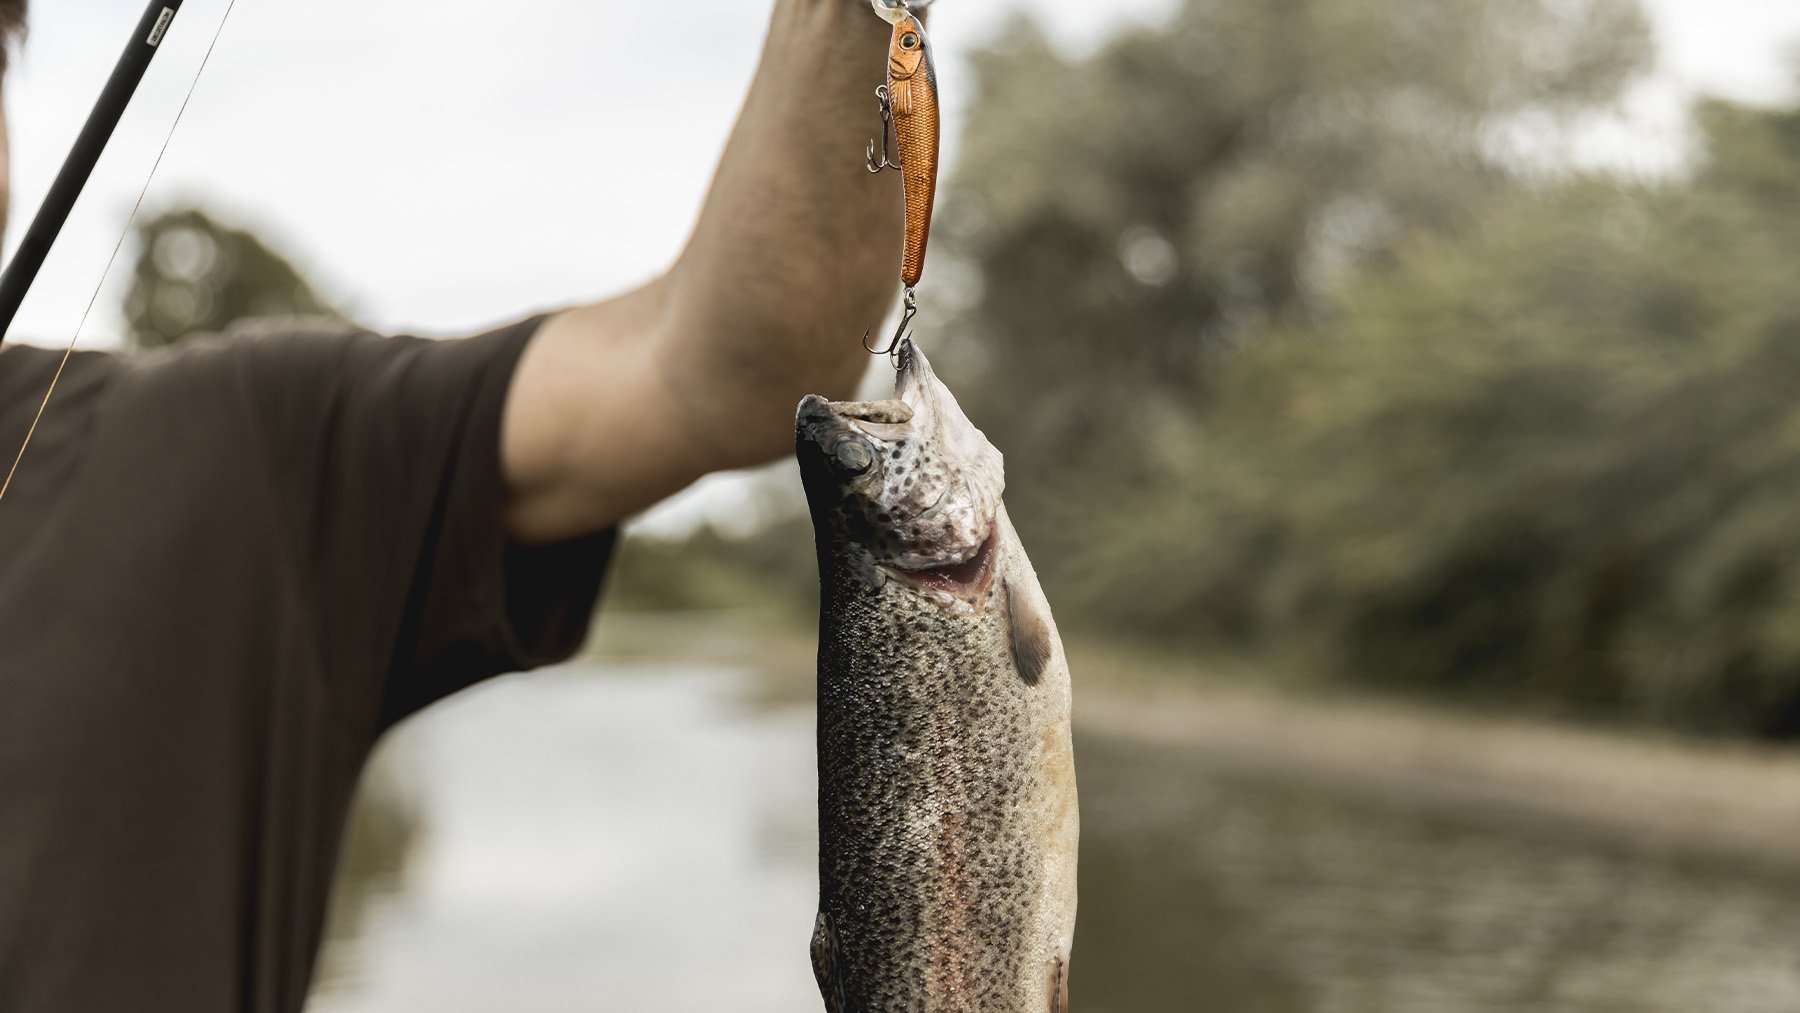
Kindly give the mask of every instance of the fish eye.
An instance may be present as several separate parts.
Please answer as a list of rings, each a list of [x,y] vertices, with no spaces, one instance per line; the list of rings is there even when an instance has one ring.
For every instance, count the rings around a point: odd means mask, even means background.
[[[842,471],[851,476],[859,475],[869,470],[874,461],[874,455],[870,448],[862,441],[853,437],[845,437],[837,442],[832,449],[832,455],[835,462]]]
[[[901,38],[901,45],[903,49],[910,50],[915,49],[918,44],[918,36],[912,33],[908,33]]]

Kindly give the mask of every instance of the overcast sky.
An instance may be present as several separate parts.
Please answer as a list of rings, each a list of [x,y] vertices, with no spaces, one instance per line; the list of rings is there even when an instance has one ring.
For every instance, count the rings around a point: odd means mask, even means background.
[[[149,196],[149,210],[197,200],[272,237],[364,321],[382,329],[453,333],[626,286],[668,264],[685,236],[757,55],[754,42],[771,0],[599,3],[588,0],[523,0],[503,5],[456,0],[240,0]],[[14,329],[18,338],[60,343],[74,327],[225,6],[225,0],[188,0],[147,81]],[[140,0],[50,0],[36,4],[30,42],[8,85],[14,132],[15,210],[8,251],[39,200],[140,11]],[[1643,131],[1669,133],[1680,91],[1697,87],[1745,98],[1775,99],[1787,83],[1778,54],[1800,36],[1800,4],[1762,0],[1654,0],[1668,71],[1641,100]],[[934,29],[945,91],[954,106],[968,46],[1003,28],[1015,6],[993,0],[943,0]],[[1091,45],[1120,19],[1153,17],[1169,0],[1033,5],[1059,39],[1071,47]],[[115,308],[129,271],[128,247],[82,344],[108,345],[121,329]]]
[[[454,335],[626,287],[666,267],[686,236],[758,55],[756,42],[773,0],[596,3],[591,0],[240,0],[148,196],[146,211],[197,202],[270,238],[359,320],[382,331]],[[1629,122],[1595,131],[1588,155],[1655,173],[1679,157],[1683,107],[1696,89],[1747,100],[1775,101],[1789,93],[1783,55],[1800,37],[1800,4],[1785,0],[1650,0],[1665,64],[1657,78],[1634,93]],[[228,1],[187,0],[147,79],[11,332],[11,339],[62,345],[74,330]],[[7,255],[36,207],[144,6],[141,0],[39,0],[27,49],[9,76],[6,97],[13,130],[14,210]],[[1020,5],[1000,0],[942,0],[932,29],[947,106],[947,159],[953,160],[968,49],[1004,29]],[[1032,3],[1057,42],[1076,52],[1094,46],[1123,21],[1158,17],[1174,0]],[[681,531],[701,519],[752,524],[757,512],[739,476],[716,476],[641,524],[650,530]],[[123,325],[117,311],[135,251],[127,245],[81,338],[82,347],[115,346]]]
[[[503,5],[454,0],[240,0],[148,198],[148,210],[196,200],[268,235],[373,327],[452,333],[629,285],[669,263],[685,237],[755,63],[771,0],[616,3],[528,0]],[[60,343],[74,327],[226,5],[225,0],[189,0],[14,330],[20,339]],[[9,82],[7,100],[13,121],[15,214],[7,249],[19,238],[142,8],[141,0],[57,0],[35,4],[31,39]],[[999,10],[989,0],[942,3],[939,30],[946,52],[985,34]],[[82,344],[108,345],[121,328],[115,309],[130,270],[128,247]],[[1088,6],[1055,20],[1073,37],[1151,3],[1127,1],[1102,14]]]

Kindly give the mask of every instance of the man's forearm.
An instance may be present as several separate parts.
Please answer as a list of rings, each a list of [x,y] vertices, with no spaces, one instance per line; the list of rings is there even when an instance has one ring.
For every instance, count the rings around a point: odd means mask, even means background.
[[[881,129],[874,91],[884,80],[889,29],[861,0],[780,0],[757,75],[689,245],[668,278],[667,368],[683,389],[732,402],[704,407],[736,420],[730,464],[756,463],[789,449],[793,405],[807,392],[847,394],[868,364],[860,336],[886,313],[896,291],[902,221],[898,174],[869,175],[863,164],[863,145]]]
[[[688,246],[668,274],[632,293],[558,314],[545,325],[522,361],[508,401],[503,453],[510,488],[509,523],[516,537],[531,542],[553,541],[612,525],[714,470],[770,461],[791,449],[793,408],[806,392],[846,396],[869,363],[860,336],[884,316],[897,292],[903,215],[897,173],[868,174],[862,146],[882,128],[874,91],[884,80],[889,29],[862,0],[778,0],[762,60]]]

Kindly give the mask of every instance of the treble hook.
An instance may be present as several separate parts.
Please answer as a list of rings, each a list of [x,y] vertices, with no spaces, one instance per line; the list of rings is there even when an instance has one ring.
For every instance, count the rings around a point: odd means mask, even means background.
[[[900,170],[900,164],[893,154],[892,137],[893,114],[888,87],[884,84],[876,89],[882,121],[882,135],[879,154],[876,142],[872,140],[868,143],[866,151],[868,171],[872,174],[878,174],[886,169]]]
[[[915,290],[910,287],[904,290],[903,314],[899,324],[887,347],[882,349],[876,349],[870,345],[871,332],[866,331],[863,343],[866,351],[873,355],[893,355],[908,336],[911,323],[918,311]]]

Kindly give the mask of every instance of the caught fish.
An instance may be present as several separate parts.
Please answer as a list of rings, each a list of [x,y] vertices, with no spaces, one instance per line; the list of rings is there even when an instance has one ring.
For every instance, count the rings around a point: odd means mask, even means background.
[[[887,82],[881,93],[884,123],[883,152],[878,162],[871,144],[870,171],[897,167],[902,174],[905,210],[905,230],[901,277],[908,290],[917,285],[922,275],[930,234],[939,167],[940,111],[935,65],[921,22],[902,5],[891,38]],[[889,124],[898,154],[886,151]],[[883,11],[881,0],[875,0],[878,12]]]
[[[1067,663],[1048,605],[1003,504],[1003,460],[908,339],[897,347],[901,370],[892,400],[835,403],[811,395],[798,406],[797,450],[816,533],[822,590],[818,683],[820,909],[811,946],[815,972],[829,1013],[1065,1013],[1076,905],[1078,810],[1070,726],[1071,691]]]

